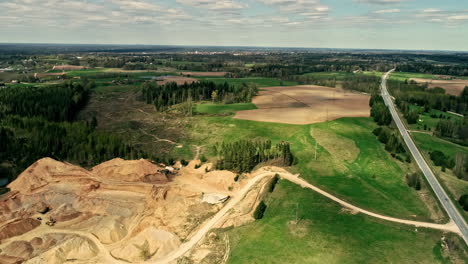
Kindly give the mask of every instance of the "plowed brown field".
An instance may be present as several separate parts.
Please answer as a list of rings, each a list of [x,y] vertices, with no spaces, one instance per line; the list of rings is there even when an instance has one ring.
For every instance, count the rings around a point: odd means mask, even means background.
[[[412,78],[409,80],[413,80],[419,83],[428,83],[428,88],[432,89],[433,88],[438,87],[443,88],[446,92],[448,94],[459,96],[465,87],[466,86],[468,86],[468,80],[455,79],[451,80],[437,80],[418,78]]]
[[[317,123],[337,119],[343,117],[368,117],[370,112],[369,103],[370,96],[365,94],[347,91],[341,89],[311,85],[299,85],[301,86],[277,87],[272,87],[264,88],[252,101],[259,109],[252,110],[240,111],[236,113],[235,118],[248,120],[270,122],[293,124],[306,124]]]

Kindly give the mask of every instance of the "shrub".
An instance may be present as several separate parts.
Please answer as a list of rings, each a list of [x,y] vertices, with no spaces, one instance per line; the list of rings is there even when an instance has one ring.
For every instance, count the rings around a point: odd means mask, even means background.
[[[454,160],[444,154],[443,152],[439,151],[435,150],[437,151],[430,152],[430,157],[436,166],[440,166],[444,168],[453,168],[455,164]]]
[[[200,158],[201,162],[207,162],[207,159],[203,154]]]
[[[253,216],[256,220],[261,219],[263,218],[265,211],[267,207],[265,203],[262,200],[258,205],[253,214]]]
[[[468,211],[468,194],[465,194],[460,197],[458,203],[459,201],[460,206],[466,211]]]
[[[416,173],[414,173],[406,176],[406,181],[408,185],[416,190],[421,190],[421,182],[420,175]]]
[[[271,181],[269,183],[268,190],[270,193],[273,192],[276,185],[279,180],[279,175],[277,174],[275,174]]]

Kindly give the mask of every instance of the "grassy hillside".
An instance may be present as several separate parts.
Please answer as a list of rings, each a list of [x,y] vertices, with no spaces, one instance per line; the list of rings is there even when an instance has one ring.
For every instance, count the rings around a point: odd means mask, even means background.
[[[267,200],[267,208],[264,218],[253,223],[228,231],[231,244],[231,249],[228,263],[334,263],[449,263],[445,253],[440,244],[442,232],[386,222],[359,214],[353,215],[343,210],[340,206],[309,190],[303,189],[287,181],[280,181],[272,195]],[[467,258],[458,252],[453,254],[461,261]],[[296,207],[299,222],[295,225]]]
[[[205,103],[201,103],[196,105],[195,110],[197,113],[208,114],[216,114],[229,113],[233,113],[237,111],[246,110],[257,109],[257,107],[252,103],[247,103],[225,104],[219,104]]]
[[[429,220],[429,212],[414,190],[408,187],[405,182],[405,167],[393,160],[371,132],[375,126],[371,118],[344,118],[326,123],[307,125],[293,125],[239,120],[228,117],[210,116],[212,117],[196,117],[192,119],[192,136],[195,140],[195,144],[204,146],[204,153],[208,156],[214,156],[211,146],[218,142],[226,141],[230,142],[242,139],[270,139],[274,143],[284,140],[291,143],[291,148],[298,161],[292,170],[301,173],[301,177],[318,186],[354,204],[376,212],[403,218]],[[317,160],[314,160],[315,137],[320,137],[317,154]],[[349,153],[340,153],[339,149],[353,150]],[[314,135],[314,130],[322,132]]]

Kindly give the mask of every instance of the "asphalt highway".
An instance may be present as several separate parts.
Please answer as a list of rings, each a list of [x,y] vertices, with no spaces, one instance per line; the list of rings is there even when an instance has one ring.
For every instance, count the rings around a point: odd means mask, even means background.
[[[382,77],[381,86],[381,93],[385,103],[389,109],[394,121],[398,128],[402,136],[414,159],[417,163],[434,192],[435,192],[436,196],[452,221],[457,225],[464,240],[468,245],[468,227],[463,217],[457,209],[439,182],[428,165],[406,129],[397,112],[391,97],[387,89],[387,80],[389,76],[394,70],[393,68],[392,70],[388,72]]]

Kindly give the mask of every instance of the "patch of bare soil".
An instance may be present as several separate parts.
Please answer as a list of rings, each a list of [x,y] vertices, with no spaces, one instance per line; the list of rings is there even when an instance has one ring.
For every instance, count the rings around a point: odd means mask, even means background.
[[[90,120],[90,117],[96,116],[98,123],[97,130],[107,131],[122,137],[129,143],[156,157],[167,157],[170,151],[175,147],[182,146],[179,141],[188,137],[186,129],[188,123],[187,119],[180,118],[175,114],[157,112],[152,104],[148,104],[140,99],[141,95],[139,91],[132,90],[126,91],[121,91],[111,91],[103,93],[93,93],[90,100],[85,109],[80,112],[78,118],[84,120]]]
[[[178,248],[183,240],[187,239],[203,223],[223,207],[223,203],[213,205],[202,201],[203,193],[217,193],[231,195],[245,184],[234,182],[234,174],[227,171],[217,171],[205,172],[205,168],[211,164],[204,164],[201,168],[195,169],[196,162],[192,162],[187,166],[177,170],[175,174],[170,174],[162,167],[145,160],[130,160],[114,159],[87,170],[71,164],[57,161],[50,158],[44,158],[34,163],[9,185],[11,192],[0,197],[0,263],[16,263],[26,261],[30,263],[62,263],[73,260],[82,263],[120,263],[121,261],[133,263],[149,260],[158,260]]]
[[[193,76],[206,77],[223,77],[225,76],[227,72],[180,72],[181,75],[189,77]]]
[[[166,77],[161,77],[162,79],[157,78],[157,84],[162,85],[173,82],[177,83],[178,85],[182,85],[186,83],[191,84],[189,83],[198,82],[198,80],[194,78],[187,77],[181,76],[168,76]]]
[[[87,68],[83,66],[69,65],[57,65],[53,67],[53,70],[78,70],[85,69]]]
[[[291,235],[298,238],[302,238],[309,234],[309,226],[311,223],[311,221],[309,220],[298,220],[296,223],[296,220],[292,220],[287,223],[288,227],[288,229]]]
[[[342,89],[311,85],[302,85],[298,86],[261,88],[265,91],[261,91],[258,96],[254,97],[253,102],[259,109],[240,111],[236,113],[235,118],[257,121],[271,122],[293,124],[306,124],[317,123],[337,119],[343,117],[368,117],[370,113],[369,102],[370,96],[365,94],[347,91]]]
[[[418,83],[426,83],[428,84],[428,88],[430,89],[438,87],[443,88],[446,92],[448,94],[459,96],[465,87],[468,86],[468,80],[457,79],[447,80],[437,80],[418,78],[411,78],[410,80],[416,81]]]

